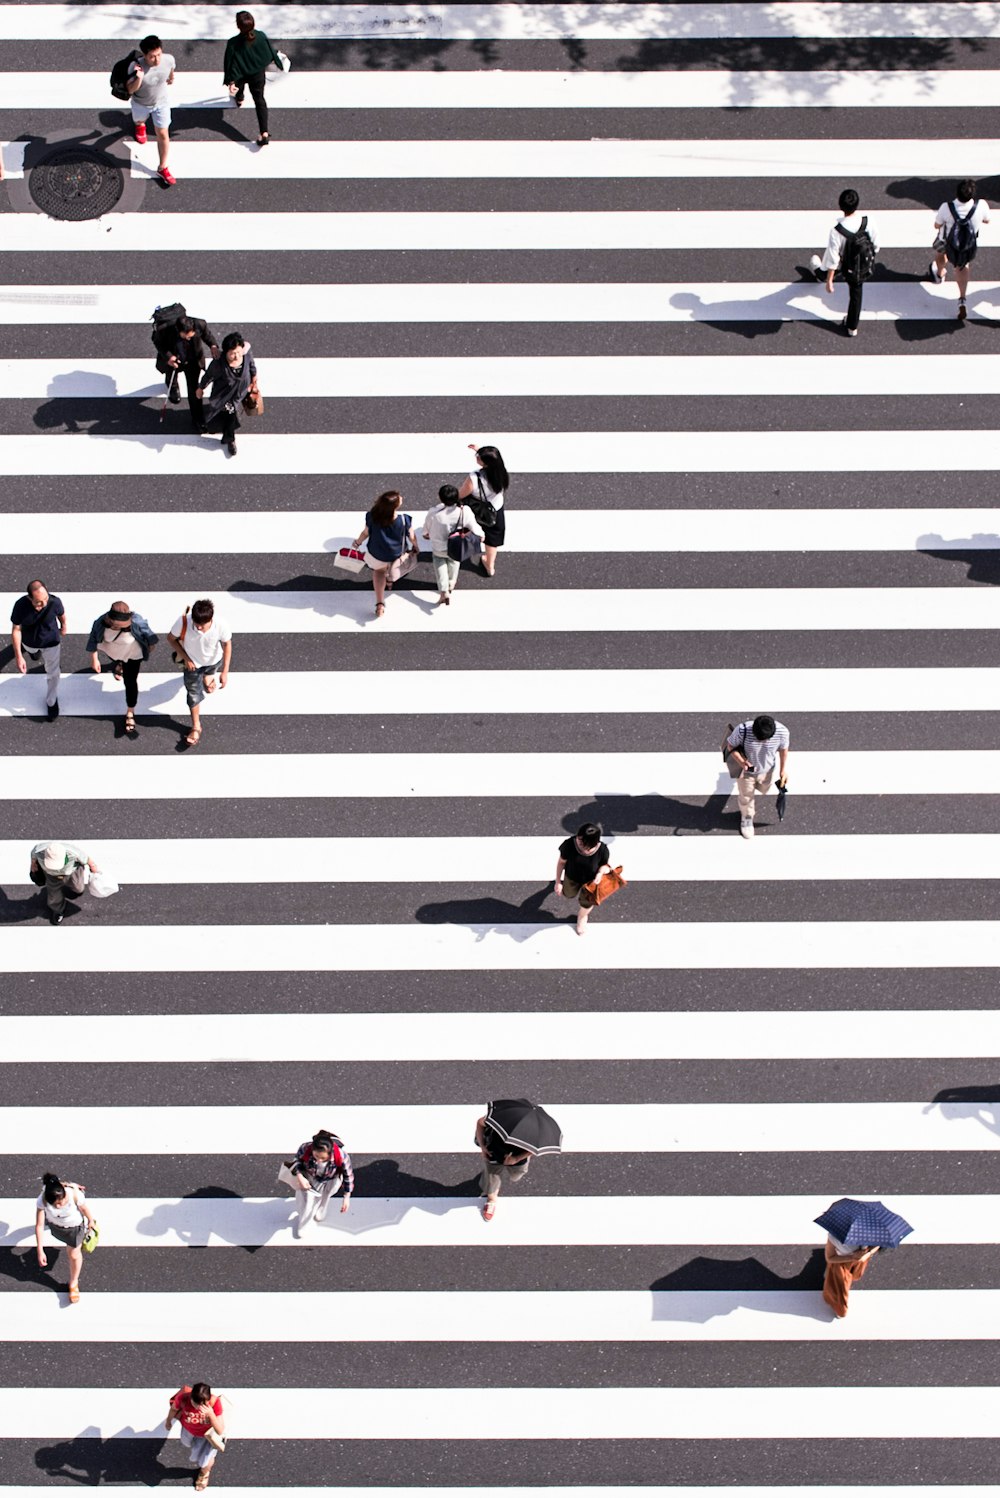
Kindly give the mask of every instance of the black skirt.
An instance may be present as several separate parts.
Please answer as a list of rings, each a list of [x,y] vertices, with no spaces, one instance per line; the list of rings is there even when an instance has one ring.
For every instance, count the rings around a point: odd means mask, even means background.
[[[496,525],[488,527],[483,526],[483,536],[485,545],[497,548],[503,547],[505,540],[505,521],[506,505],[496,513]]]

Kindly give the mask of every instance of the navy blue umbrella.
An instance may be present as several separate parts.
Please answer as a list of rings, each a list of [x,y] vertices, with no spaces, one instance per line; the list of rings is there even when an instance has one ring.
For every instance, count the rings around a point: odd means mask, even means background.
[[[848,1198],[843,1198],[836,1201],[814,1221],[845,1246],[877,1246],[895,1248],[914,1229],[903,1218],[889,1209],[881,1201],[864,1201]]]

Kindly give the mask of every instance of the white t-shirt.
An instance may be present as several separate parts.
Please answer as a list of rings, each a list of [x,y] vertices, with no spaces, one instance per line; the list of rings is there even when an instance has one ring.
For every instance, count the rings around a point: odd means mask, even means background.
[[[112,660],[120,661],[143,660],[142,649],[129,629],[122,629],[114,625],[106,625],[98,649]]]
[[[35,1209],[44,1211],[46,1221],[63,1228],[71,1228],[79,1225],[83,1220],[83,1216],[73,1197],[73,1188],[67,1184],[65,1198],[61,1205],[53,1205],[45,1201],[44,1192],[37,1197]]]
[[[449,507],[440,504],[430,510],[425,518],[422,530],[429,533],[432,553],[438,555],[447,555],[449,536],[459,523],[477,534],[481,534],[481,529],[477,523],[469,505],[456,504]]]
[[[160,63],[154,68],[147,67],[144,58],[136,58],[129,66],[128,75],[131,80],[134,76],[141,67],[143,74],[143,82],[131,97],[141,104],[150,107],[166,102],[168,95],[167,79],[175,69],[175,57],[163,51]]]
[[[493,490],[483,469],[478,467],[470,472],[469,477],[471,484],[471,497],[478,497],[481,493],[483,498],[491,503],[496,511],[503,509],[504,493]],[[482,486],[480,491],[480,481]]]
[[[983,225],[990,222],[990,215],[989,204],[981,198],[976,200],[971,219],[972,226],[977,235]],[[941,229],[942,233],[947,233],[954,221],[949,202],[945,202],[940,207],[935,216],[935,225]],[[960,217],[964,220],[969,212],[969,203],[956,202]]]
[[[835,224],[829,235],[827,247],[820,266],[824,271],[835,270],[839,268],[845,243],[844,239]],[[865,215],[858,211],[850,215],[844,216],[838,221],[850,234],[860,230]],[[879,247],[876,235],[870,219],[868,220],[867,230],[877,254]]]
[[[232,640],[232,631],[227,622],[216,613],[206,631],[202,632],[193,624],[188,614],[181,648],[197,668],[215,665],[222,657],[222,645]],[[186,616],[181,616],[175,623],[170,632],[179,641]]]

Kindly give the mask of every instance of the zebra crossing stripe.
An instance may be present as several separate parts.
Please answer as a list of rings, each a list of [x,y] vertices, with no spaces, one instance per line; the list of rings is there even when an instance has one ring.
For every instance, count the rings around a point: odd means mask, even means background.
[[[760,1011],[662,1012],[639,1011],[430,1013],[311,1013],[306,1027],[290,1026],[287,1013],[241,1015],[237,1025],[230,1014],[199,1013],[199,1044],[215,1061],[242,1063],[314,1061],[371,1062],[467,1061],[486,1056],[496,1060],[702,1059],[739,1061],[821,1059],[830,1055],[829,1011]],[[184,1064],[190,1059],[190,1042],[178,1033],[175,1015],[0,1016],[0,1067],[24,1064]],[[837,1059],[1000,1058],[1000,1010],[838,1010]],[[868,854],[862,845],[858,860],[864,863]]]
[[[798,1154],[811,1151],[868,1152],[886,1154],[902,1151],[992,1153],[1000,1148],[993,1107],[977,1101],[934,1104],[922,1101],[825,1103],[569,1104],[545,1097],[544,1103],[564,1129],[563,1150],[574,1153]],[[318,1100],[296,1106],[221,1106],[0,1107],[0,1122],[9,1153],[36,1156],[65,1153],[69,1140],[77,1155],[218,1155],[220,1139],[239,1137],[243,1154],[287,1152],[316,1129],[315,1114],[331,1114],[330,1102]],[[471,1094],[466,1104],[335,1106],[335,1126],[355,1154],[408,1153],[418,1142],[420,1154],[470,1154],[471,1125],[485,1100]],[[105,932],[99,933],[106,947],[111,945]],[[115,946],[123,928],[116,928]],[[585,945],[567,933],[576,946]]]
[[[636,883],[652,881],[676,882],[853,881],[928,879],[985,880],[1000,878],[1000,833],[816,834],[762,838],[751,849],[732,837],[686,837],[649,835],[607,839],[614,862],[627,862],[627,878]],[[88,836],[85,851],[125,885],[224,885],[238,868],[241,884],[272,884],[277,868],[286,884],[394,884],[402,881],[397,860],[398,837],[299,837],[110,839]],[[494,887],[552,878],[557,840],[549,837],[490,837],[489,880]],[[483,881],[483,838],[420,836],[421,870],[437,868],[448,881],[467,888]],[[29,883],[25,847],[19,840],[0,840],[0,884]]]
[[[118,1198],[93,1195],[90,1202],[99,1219],[102,1248],[271,1247],[289,1248],[454,1247],[482,1246],[481,1197],[429,1197],[368,1198],[355,1194],[348,1214],[335,1210],[309,1234],[296,1239],[290,1231],[296,1205],[291,1194],[265,1198]],[[510,1195],[490,1227],[489,1243],[512,1247],[583,1245],[604,1246],[642,1245],[807,1246],[822,1243],[823,1233],[812,1221],[844,1190],[842,1181],[812,1195],[702,1196],[601,1196],[599,1212],[592,1197]],[[1000,1239],[1000,1203],[995,1195],[909,1195],[892,1192],[892,1207],[915,1226],[907,1245],[992,1245]],[[34,1241],[34,1200],[24,1197],[0,1199],[0,1248],[22,1247]]]
[[[251,1327],[255,1344],[364,1342],[615,1343],[900,1342],[979,1341],[1000,1314],[1000,1290],[880,1290],[867,1287],[852,1299],[850,1317],[837,1322],[817,1289],[788,1291],[462,1291],[330,1291],[314,1288],[309,1291],[310,1317],[301,1317],[302,1291],[156,1292],[88,1292],[69,1318],[59,1296],[12,1295],[0,1323],[0,1344],[44,1342],[50,1345],[122,1343],[131,1346],[151,1343],[222,1344],[245,1341]]]

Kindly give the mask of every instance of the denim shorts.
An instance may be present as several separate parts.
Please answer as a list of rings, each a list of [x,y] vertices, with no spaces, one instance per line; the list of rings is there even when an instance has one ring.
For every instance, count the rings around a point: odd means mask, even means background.
[[[211,665],[197,668],[193,671],[184,670],[183,677],[188,708],[198,705],[203,701],[206,695],[204,680],[206,675],[218,676],[222,668],[222,659]]]
[[[138,124],[144,123],[151,117],[154,128],[169,129],[171,122],[171,110],[168,104],[162,103],[151,106],[142,104],[134,98],[131,101],[131,109],[133,121]]]

